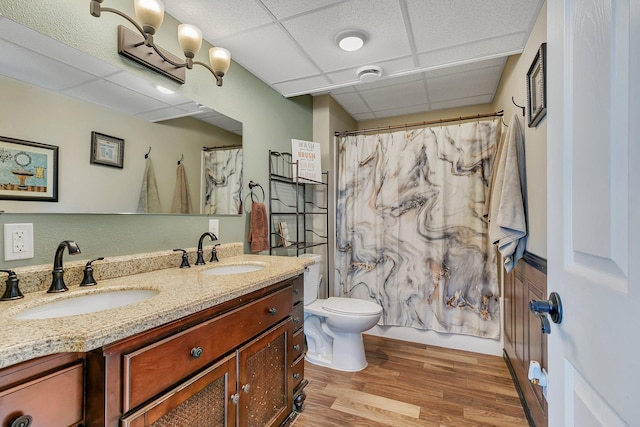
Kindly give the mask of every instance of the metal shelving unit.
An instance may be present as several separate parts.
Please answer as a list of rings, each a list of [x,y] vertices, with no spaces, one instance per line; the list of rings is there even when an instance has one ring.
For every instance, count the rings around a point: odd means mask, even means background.
[[[269,234],[270,246],[269,253],[273,255],[293,255],[298,256],[314,247],[325,246],[325,259],[328,255],[328,170],[322,173],[322,182],[298,179],[294,174],[297,169],[297,162],[293,162],[291,153],[282,153],[269,150],[269,214],[270,230]],[[281,234],[280,223],[285,223],[289,232],[289,240]],[[328,290],[328,277],[326,277],[327,283]]]

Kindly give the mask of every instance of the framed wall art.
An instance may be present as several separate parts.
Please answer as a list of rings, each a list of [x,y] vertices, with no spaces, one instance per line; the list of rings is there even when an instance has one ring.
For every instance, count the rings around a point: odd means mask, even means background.
[[[93,131],[91,139],[91,156],[90,161],[92,164],[96,164],[123,169],[124,145],[124,139],[122,139],[107,135]]]
[[[9,200],[48,201],[58,202],[58,147],[50,145],[0,136],[0,199]]]
[[[527,93],[528,123],[528,127],[535,127],[546,114],[546,43],[542,43],[527,73]]]

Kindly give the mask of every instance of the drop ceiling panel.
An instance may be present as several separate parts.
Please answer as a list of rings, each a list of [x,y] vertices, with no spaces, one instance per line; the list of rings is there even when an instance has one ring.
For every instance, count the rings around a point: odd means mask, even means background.
[[[86,73],[68,65],[8,42],[4,40],[0,40],[0,51],[4,53],[0,57],[0,66],[3,75],[22,81],[31,83],[50,90],[58,92],[65,88],[96,79],[93,75]]]
[[[418,55],[418,59],[420,67],[432,67],[445,65],[450,66],[454,66],[460,63],[467,63],[490,59],[496,57],[506,58],[504,52],[507,52],[502,45],[511,45],[510,40],[520,39],[521,35],[507,35],[500,39],[494,39],[490,40],[473,42],[455,49],[440,49],[424,53]],[[519,53],[518,49],[509,50],[510,54]]]
[[[369,113],[370,109],[359,94],[355,92],[340,94],[332,93],[333,97],[345,110],[349,111],[352,115],[355,114]]]
[[[269,84],[317,75],[319,71],[300,51],[296,49],[292,42],[276,25],[272,24],[225,39],[225,47],[230,50],[233,58],[234,52],[250,45],[253,53],[236,59],[239,63],[261,79]]]
[[[439,0],[407,0],[407,6],[416,42],[417,51],[422,52],[445,47],[449,48],[474,42],[478,40],[494,39],[506,35],[516,33],[520,34],[518,42],[506,47],[513,49],[522,48],[524,34],[528,34],[533,15],[537,15],[539,8],[538,2],[527,0],[485,0],[481,1],[471,0],[445,1]]]
[[[274,88],[281,93],[286,94],[291,94],[299,92],[306,93],[309,88],[323,88],[332,84],[324,75],[311,76],[311,77],[287,81],[273,84]]]
[[[359,92],[364,99],[367,105],[371,107],[374,111],[388,110],[410,106],[425,105],[428,101],[424,84],[421,80],[410,82],[382,88],[377,88]]]
[[[67,95],[108,108],[131,115],[135,115],[142,112],[150,110],[156,110],[168,106],[152,98],[140,95],[139,93],[133,92],[118,85],[104,80],[99,80],[88,84],[78,86],[64,92]]]
[[[440,102],[449,99],[456,99],[490,94],[494,93],[501,74],[502,68],[496,67],[459,73],[449,76],[443,76],[429,79],[428,83],[430,98],[431,102]]]
[[[493,95],[479,95],[481,96],[467,97],[456,99],[451,99],[446,101],[440,102],[431,102],[431,110],[436,110],[454,108],[462,107],[472,105],[480,105],[490,103],[493,101]]]
[[[438,68],[428,71],[424,74],[429,78],[433,78],[443,76],[450,76],[456,74],[487,68],[492,68],[494,67],[502,69],[506,62],[506,57],[500,57],[482,61],[470,62],[470,63],[453,66]]]
[[[192,24],[197,26],[202,30],[204,38],[213,44],[226,47],[225,37],[243,32],[272,22],[270,15],[264,10],[259,1],[251,0],[191,0],[187,1],[181,0],[164,0],[166,11],[181,22]]]
[[[407,36],[404,30],[404,23],[398,2],[389,1],[352,0],[347,2],[342,2],[316,12],[283,22],[284,28],[297,40],[299,44],[324,72],[342,69],[346,66],[354,66],[360,64],[376,63],[381,60],[406,56],[412,54]],[[346,52],[340,49],[335,42],[336,33],[350,29],[360,29],[368,33],[369,38],[363,48],[354,52]]]
[[[271,12],[278,19],[285,19],[292,16],[306,13],[312,10],[324,7],[331,4],[338,3],[344,0],[298,0],[294,1],[288,0],[262,0],[262,2]]]

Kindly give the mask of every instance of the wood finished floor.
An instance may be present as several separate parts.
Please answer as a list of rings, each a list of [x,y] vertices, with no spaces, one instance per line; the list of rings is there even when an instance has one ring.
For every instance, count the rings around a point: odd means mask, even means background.
[[[445,427],[528,426],[518,395],[504,360],[500,357],[447,349],[365,335],[364,340],[369,367],[355,374],[337,371],[305,363],[305,378],[310,381],[306,389],[307,397],[303,411],[294,422],[294,427],[381,427],[385,426],[402,427]]]

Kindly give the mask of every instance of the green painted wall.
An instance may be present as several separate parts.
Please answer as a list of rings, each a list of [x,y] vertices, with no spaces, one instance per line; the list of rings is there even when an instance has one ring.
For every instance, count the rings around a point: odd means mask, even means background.
[[[186,84],[180,85],[120,58],[115,50],[117,25],[129,25],[124,19],[114,14],[104,13],[100,19],[89,15],[89,0],[1,0],[0,14],[101,59],[170,88],[180,94],[243,122],[244,171],[244,194],[248,194],[248,181],[253,180],[268,187],[268,150],[289,151],[291,138],[311,140],[313,135],[312,97],[308,96],[286,99],[234,62],[225,78],[223,87],[216,87],[214,80],[208,71],[200,66],[188,71]],[[83,259],[95,256],[110,256],[196,246],[199,235],[208,229],[207,216],[143,215],[85,215],[1,213],[0,223],[33,223],[35,236],[35,258],[28,260],[4,262],[4,252],[0,258],[2,269],[52,262],[55,248],[61,240],[73,239],[81,246]],[[248,218],[220,216],[221,242],[246,241]],[[157,44],[176,54],[180,52],[176,35],[177,22],[168,15],[155,39]],[[129,0],[109,0],[104,4],[133,16],[133,2]],[[196,60],[208,62],[207,53],[209,46],[204,45]]]

